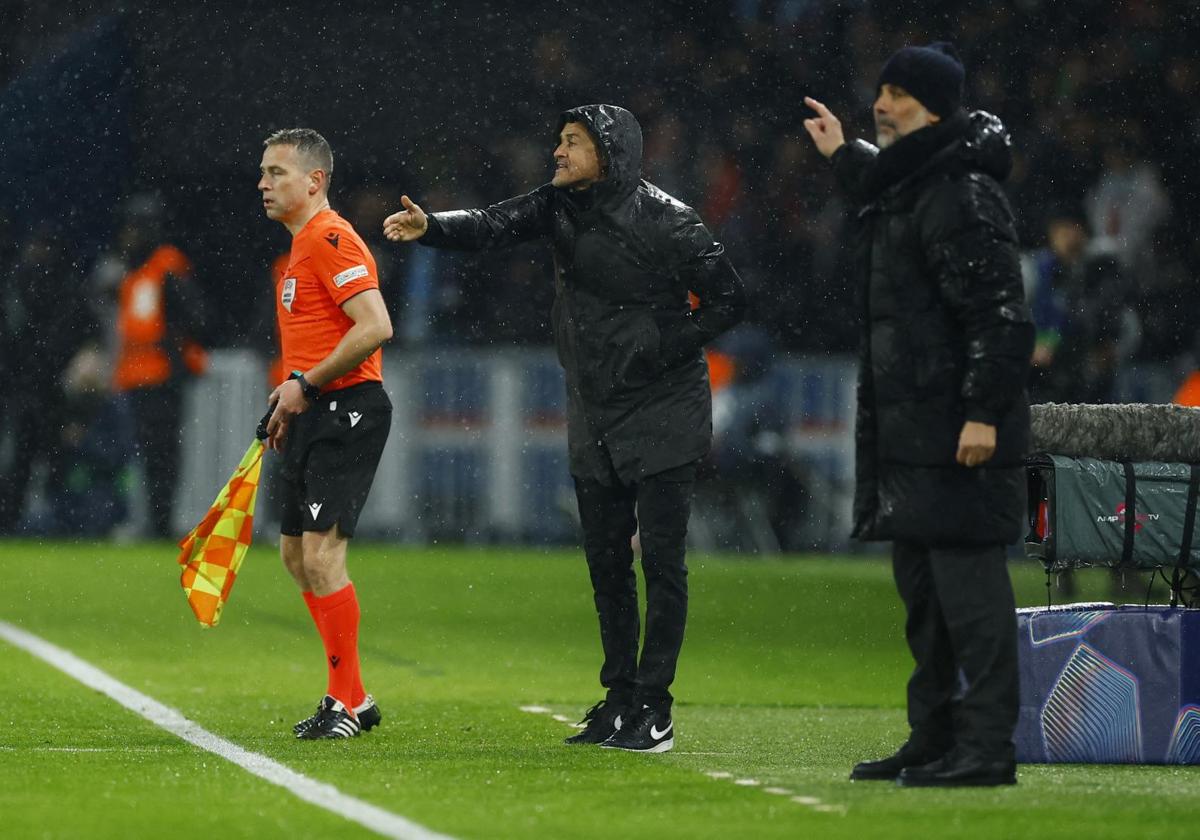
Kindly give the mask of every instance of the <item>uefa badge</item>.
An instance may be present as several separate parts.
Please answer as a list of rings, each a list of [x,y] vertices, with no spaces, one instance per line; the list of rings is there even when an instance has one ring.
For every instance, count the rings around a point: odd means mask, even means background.
[[[281,295],[281,302],[284,308],[290,313],[292,310],[292,305],[295,299],[296,283],[296,277],[285,279]]]

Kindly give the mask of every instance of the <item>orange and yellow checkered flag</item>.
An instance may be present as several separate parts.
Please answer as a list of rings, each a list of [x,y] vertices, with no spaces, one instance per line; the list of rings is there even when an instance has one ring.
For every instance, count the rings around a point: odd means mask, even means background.
[[[183,567],[181,582],[189,604],[202,626],[213,627],[217,624],[253,535],[253,517],[261,469],[264,445],[261,439],[255,439],[231,477],[219,494],[203,520],[179,543],[181,550],[178,561]]]

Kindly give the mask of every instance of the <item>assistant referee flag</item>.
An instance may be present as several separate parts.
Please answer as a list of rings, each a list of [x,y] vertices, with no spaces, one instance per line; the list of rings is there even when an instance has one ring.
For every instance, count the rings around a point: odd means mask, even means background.
[[[178,561],[183,567],[181,582],[189,604],[202,626],[209,627],[216,626],[253,536],[253,518],[264,450],[264,424],[260,423],[259,432],[230,478],[203,519],[179,544],[181,550]]]

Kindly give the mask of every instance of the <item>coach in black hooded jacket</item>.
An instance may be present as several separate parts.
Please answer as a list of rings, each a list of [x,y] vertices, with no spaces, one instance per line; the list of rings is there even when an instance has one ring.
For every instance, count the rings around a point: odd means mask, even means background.
[[[694,210],[641,179],[642,134],[635,116],[613,105],[588,105],[565,112],[559,122],[558,172],[566,171],[579,142],[595,144],[598,178],[557,186],[553,183],[484,209],[425,214],[405,197],[405,209],[385,220],[385,233],[395,241],[415,240],[434,247],[477,250],[501,248],[544,237],[553,243],[556,293],[552,314],[555,342],[567,382],[569,466],[575,481],[605,658],[600,677],[608,696],[585,715],[586,729],[570,741],[660,752],[672,745],[669,692],[683,635],[687,601],[684,543],[696,462],[708,452],[711,436],[711,395],[702,347],[741,319],[745,306],[742,282]],[[639,619],[630,540],[639,527],[647,589],[647,626],[640,664],[637,657]],[[689,307],[688,291],[700,298],[698,308]]]
[[[995,785],[1015,782],[1012,737],[1018,714],[1015,604],[1006,566],[1005,547],[1019,537],[1025,505],[1023,459],[1029,440],[1029,412],[1025,385],[1035,332],[1024,300],[1012,214],[1000,185],[1012,165],[1008,134],[995,116],[961,110],[963,69],[949,45],[904,48],[891,57],[881,72],[874,114],[882,151],[861,141],[845,144],[838,120],[818,101],[806,100],[819,115],[805,124],[820,150],[831,158],[839,181],[860,205],[853,274],[860,297],[862,324],[856,446],[855,536],[868,540],[893,540],[894,575],[907,612],[906,636],[917,665],[908,686],[910,738],[895,756],[856,765],[851,778],[896,780],[911,786]]]

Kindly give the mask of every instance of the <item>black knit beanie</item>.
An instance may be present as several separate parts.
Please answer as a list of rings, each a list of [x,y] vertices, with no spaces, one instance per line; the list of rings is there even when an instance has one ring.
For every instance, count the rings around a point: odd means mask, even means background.
[[[950,43],[936,42],[926,46],[907,46],[895,52],[882,67],[876,87],[877,91],[885,84],[897,85],[912,95],[929,111],[943,118],[952,114],[961,107],[965,72],[956,50]]]

